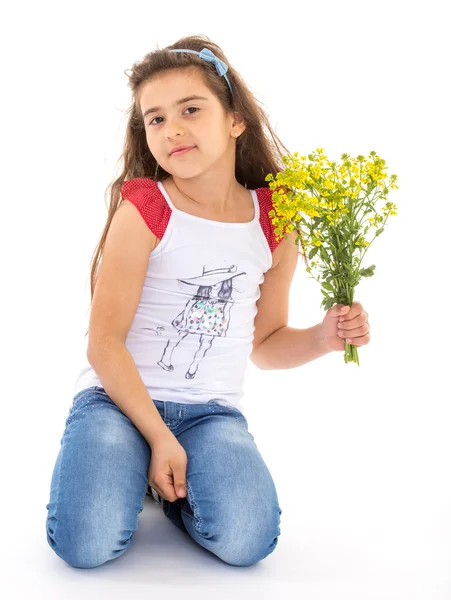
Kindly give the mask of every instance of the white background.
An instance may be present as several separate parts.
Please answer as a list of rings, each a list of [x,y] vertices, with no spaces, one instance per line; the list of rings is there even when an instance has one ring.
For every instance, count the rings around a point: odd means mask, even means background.
[[[449,20],[445,15],[446,2],[298,1],[286,2],[137,2],[17,3],[2,10],[1,71],[2,198],[1,238],[2,278],[2,516],[1,591],[9,598],[149,597],[172,598],[281,597],[309,600],[440,599],[451,598],[451,510],[449,361],[449,280],[450,166]],[[165,47],[184,35],[202,33],[218,44],[264,106],[278,135],[290,150],[305,154],[321,146],[330,159],[338,160],[344,151],[354,156],[374,150],[387,162],[389,174],[397,173],[399,189],[388,194],[399,210],[366,255],[364,266],[376,264],[375,276],[362,280],[355,297],[369,314],[372,341],[359,351],[361,365],[345,364],[341,351],[291,370],[261,371],[249,363],[244,399],[249,426],[275,480],[283,513],[279,543],[274,553],[252,568],[237,568],[213,559],[176,529],[148,498],[133,545],[121,558],[93,570],[73,569],[52,552],[46,540],[45,519],[52,471],[84,350],[89,304],[89,262],[107,217],[105,189],[117,174],[130,95],[124,71],[156,46]],[[290,327],[310,327],[324,318],[319,285],[307,275],[300,259],[290,294]]]

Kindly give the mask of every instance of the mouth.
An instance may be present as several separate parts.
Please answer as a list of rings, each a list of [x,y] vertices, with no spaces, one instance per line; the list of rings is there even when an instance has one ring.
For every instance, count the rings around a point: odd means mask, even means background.
[[[171,158],[173,156],[179,156],[187,153],[195,148],[196,147],[189,147],[176,151],[175,151],[170,154]]]

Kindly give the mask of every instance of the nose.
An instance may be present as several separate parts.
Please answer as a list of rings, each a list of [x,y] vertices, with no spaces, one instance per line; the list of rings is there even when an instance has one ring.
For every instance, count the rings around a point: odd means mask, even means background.
[[[172,139],[177,136],[180,136],[184,134],[184,129],[182,125],[176,120],[172,120],[172,121],[167,120],[165,126],[165,135],[167,139]]]

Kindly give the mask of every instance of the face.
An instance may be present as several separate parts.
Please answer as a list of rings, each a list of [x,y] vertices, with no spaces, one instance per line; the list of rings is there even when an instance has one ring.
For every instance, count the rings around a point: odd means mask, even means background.
[[[140,97],[140,105],[144,118],[144,124],[148,147],[160,166],[174,176],[184,178],[193,177],[213,168],[227,168],[235,159],[236,133],[240,134],[244,128],[236,120],[232,114],[227,114],[216,96],[206,87],[198,70],[185,68],[170,71],[158,75],[144,85]],[[195,146],[188,153],[171,155],[171,150],[178,145]],[[179,104],[176,102],[190,96],[199,96],[204,99],[187,100]],[[158,109],[145,114],[150,108]]]

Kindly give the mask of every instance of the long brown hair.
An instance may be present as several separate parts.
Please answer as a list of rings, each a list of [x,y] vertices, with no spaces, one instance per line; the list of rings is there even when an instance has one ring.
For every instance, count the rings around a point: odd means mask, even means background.
[[[204,35],[183,37],[170,46],[149,52],[141,61],[133,63],[130,75],[125,70],[132,93],[132,103],[127,112],[128,116],[123,153],[119,158],[124,160],[122,174],[107,187],[111,190],[106,223],[91,260],[91,305],[93,298],[95,285],[106,238],[111,222],[121,200],[121,187],[125,180],[140,177],[146,177],[156,181],[162,181],[171,175],[156,162],[147,145],[144,121],[139,100],[143,85],[156,75],[167,70],[193,66],[199,69],[203,76],[205,84],[220,101],[226,112],[239,112],[247,126],[236,141],[236,158],[235,177],[240,184],[249,189],[269,186],[264,177],[271,172],[275,178],[277,172],[285,168],[281,156],[290,153],[280,140],[272,128],[267,115],[236,70],[228,62],[221,48]],[[228,65],[227,76],[233,90],[233,97],[224,77],[219,76],[214,66],[192,53],[171,53],[166,51],[177,48],[190,49],[200,52],[203,48],[207,48]]]

